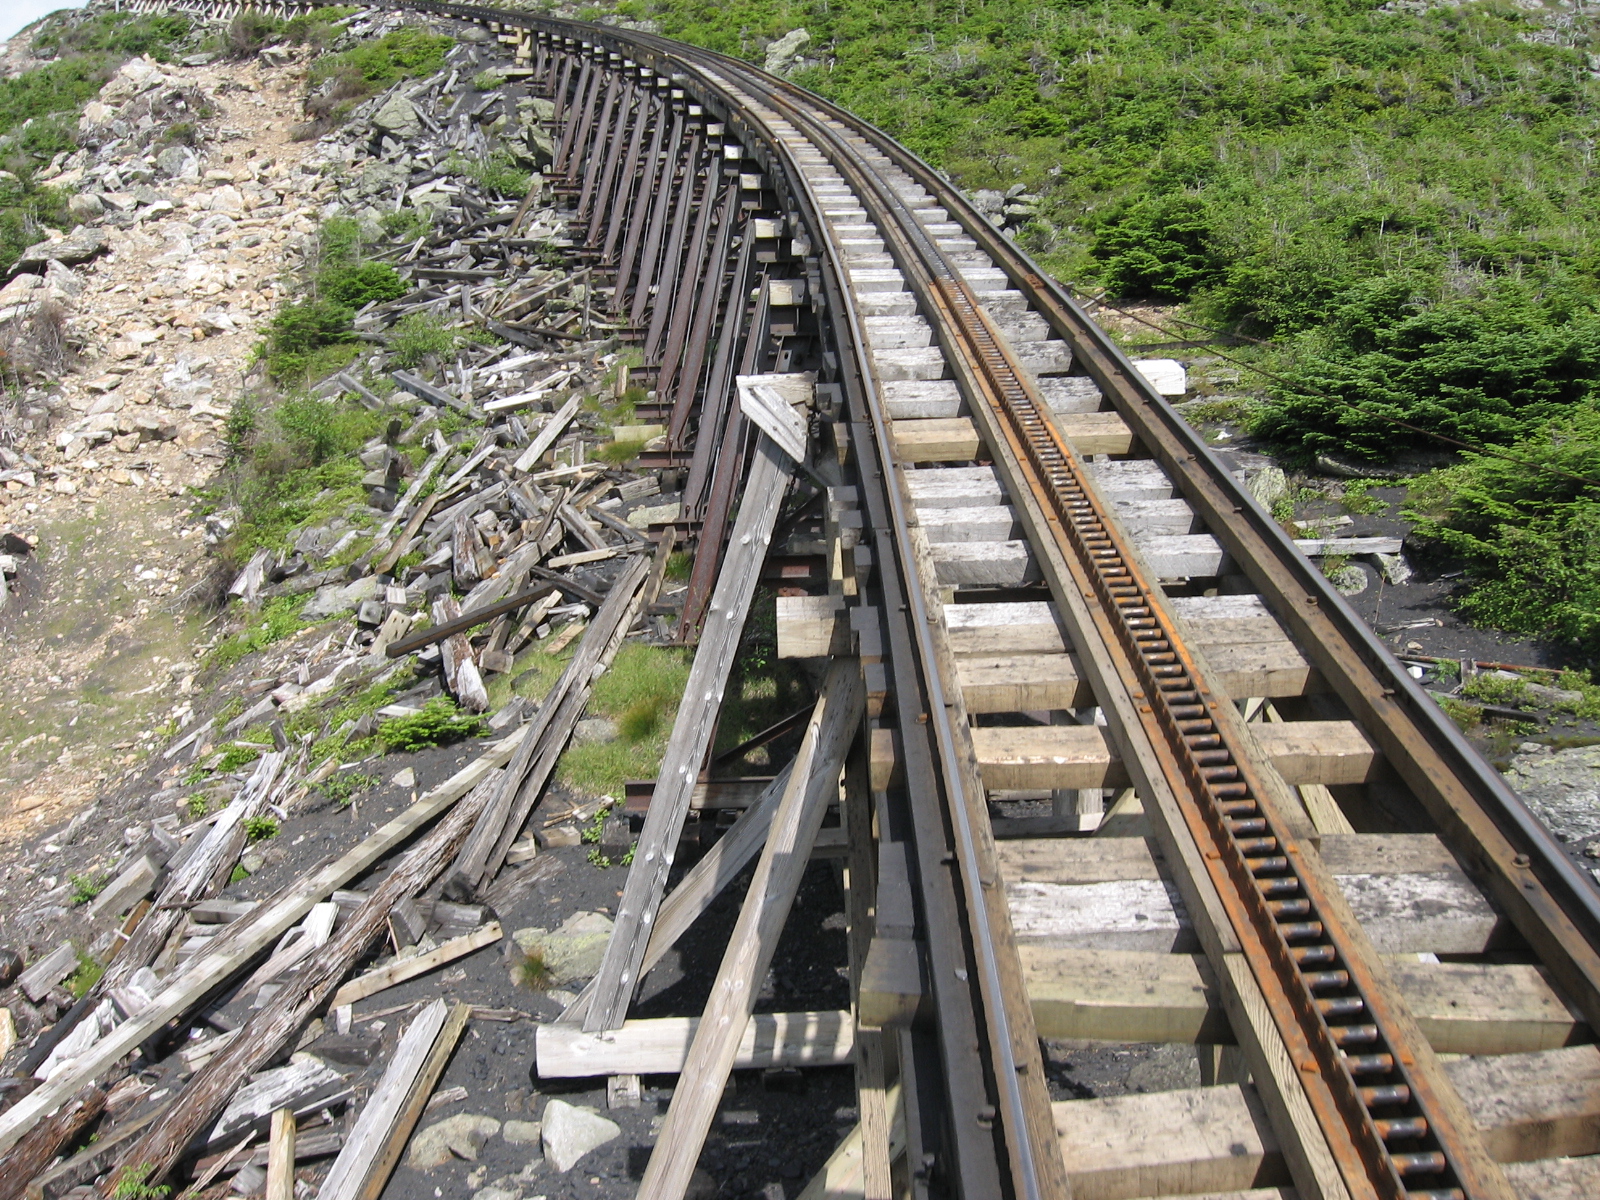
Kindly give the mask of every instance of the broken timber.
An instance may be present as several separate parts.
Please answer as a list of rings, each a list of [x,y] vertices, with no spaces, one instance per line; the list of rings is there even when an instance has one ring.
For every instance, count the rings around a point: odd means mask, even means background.
[[[768,436],[761,435],[743,493],[743,499],[712,598],[710,610],[658,778],[657,788],[636,849],[614,928],[596,977],[595,996],[583,1026],[590,1031],[620,1026],[638,982],[638,974],[687,812],[692,791],[712,739],[723,693],[792,467],[791,461]]]

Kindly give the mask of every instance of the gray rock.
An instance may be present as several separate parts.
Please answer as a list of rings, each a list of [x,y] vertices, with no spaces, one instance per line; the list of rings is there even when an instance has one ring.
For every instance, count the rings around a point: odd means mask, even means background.
[[[427,1170],[443,1165],[456,1157],[476,1162],[478,1152],[486,1142],[500,1131],[501,1122],[485,1115],[465,1113],[449,1117],[423,1130],[411,1140],[408,1164],[415,1169]]]
[[[1406,583],[1413,577],[1413,571],[1403,554],[1390,555],[1381,553],[1373,555],[1379,570],[1387,582],[1393,585],[1401,585]]]
[[[1354,564],[1348,564],[1337,569],[1328,576],[1329,580],[1341,595],[1352,596],[1360,594],[1366,590],[1370,584],[1370,578],[1365,570]]]
[[[525,954],[538,954],[548,974],[546,981],[549,985],[556,986],[592,977],[597,971],[612,929],[612,921],[601,913],[579,912],[570,917],[554,932],[539,927],[516,930],[512,938]]]
[[[620,1136],[621,1130],[617,1124],[600,1116],[591,1108],[574,1106],[553,1098],[546,1105],[542,1119],[542,1144],[545,1157],[558,1172],[566,1172],[576,1165],[586,1154]]]
[[[1248,480],[1247,489],[1269,511],[1279,501],[1288,497],[1289,489],[1285,474],[1281,468],[1269,465],[1261,468]]]
[[[106,251],[108,244],[106,234],[100,230],[79,226],[69,235],[59,240],[41,242],[25,250],[13,268],[13,275],[26,271],[34,272],[42,271],[52,259],[70,267],[90,261]]]
[[[420,134],[422,127],[413,103],[403,95],[397,93],[379,109],[372,119],[374,128],[392,135],[398,139],[408,139]]]
[[[985,216],[998,217],[1003,213],[1006,198],[1002,192],[990,189],[981,189],[972,193],[970,198],[975,208]]]
[[[94,192],[80,192],[72,195],[68,201],[68,212],[72,219],[81,223],[91,221],[103,215],[106,207]]]
[[[509,1144],[539,1144],[542,1138],[541,1123],[532,1121],[508,1120],[503,1125],[501,1135]]]
[[[333,616],[355,607],[364,601],[375,597],[379,586],[375,576],[369,576],[347,585],[330,584],[319,589],[301,612],[306,619],[320,619]]]
[[[157,155],[157,167],[163,178],[179,178],[193,173],[198,164],[197,157],[187,147],[177,146],[169,146]]]
[[[472,1200],[520,1200],[523,1193],[521,1187],[504,1187],[491,1185],[477,1190],[472,1196]]]
[[[1552,752],[1542,746],[1531,752],[1518,752],[1506,773],[1507,782],[1562,842],[1578,842],[1600,834],[1600,745]]]
[[[767,46],[765,68],[769,73],[779,74],[793,67],[812,40],[808,31],[802,27],[791,31]]]
[[[573,730],[571,740],[574,745],[611,742],[619,736],[619,730],[616,722],[606,718],[588,718],[577,722]]]

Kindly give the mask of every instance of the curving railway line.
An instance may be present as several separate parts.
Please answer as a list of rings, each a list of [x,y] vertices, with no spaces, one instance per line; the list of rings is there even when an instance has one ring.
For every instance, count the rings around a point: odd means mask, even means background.
[[[810,474],[830,550],[827,582],[779,601],[780,652],[859,658],[868,714],[844,781],[863,1147],[858,1195],[1135,1198],[1169,1195],[1425,1199],[1599,1195],[1600,895],[1418,685],[1382,648],[1289,538],[1074,302],[939,175],[881,132],[803,89],[724,56],[623,29],[419,0],[406,7],[483,24],[517,50],[516,84],[551,102],[552,168],[588,257],[643,355],[672,444],[658,465],[683,470],[685,533],[699,545],[682,627],[701,628],[756,434],[737,403],[736,376],[807,373],[816,382]],[[1205,1086],[1100,1101],[1055,1096],[1041,1040],[1197,1044]],[[627,1013],[628,987],[587,1007],[586,1028],[612,1029]]]

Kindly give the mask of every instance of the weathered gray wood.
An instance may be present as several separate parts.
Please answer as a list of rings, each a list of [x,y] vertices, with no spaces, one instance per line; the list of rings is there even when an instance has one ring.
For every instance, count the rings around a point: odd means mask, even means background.
[[[488,694],[473,657],[471,645],[464,633],[457,633],[444,640],[441,647],[444,672],[449,689],[463,706],[472,712],[485,712],[489,706]],[[459,602],[448,596],[443,596],[434,601],[433,616],[436,625],[451,621],[461,616]]]
[[[37,961],[18,976],[17,985],[31,1000],[38,1003],[78,965],[78,952],[70,941],[62,943],[47,955]]]
[[[415,1017],[405,1031],[384,1074],[361,1111],[342,1150],[331,1167],[318,1193],[318,1200],[358,1200],[376,1159],[385,1147],[449,1012],[445,1000],[436,999]]]
[[[315,1102],[321,1102],[346,1088],[344,1076],[314,1056],[282,1067],[266,1071],[233,1092],[207,1139],[208,1144],[214,1145],[243,1130],[259,1125],[281,1109],[297,1110]]]
[[[86,1083],[95,1079],[171,1020],[192,1008],[305,916],[312,906],[386,857],[446,811],[512,756],[525,731],[519,729],[435,788],[338,859],[288,887],[276,897],[234,921],[203,953],[197,954],[139,1016],[125,1021],[65,1069],[0,1114],[0,1152],[14,1146],[24,1131]]]
[[[64,1146],[69,1148],[87,1126],[105,1110],[106,1093],[92,1086],[85,1088],[58,1111],[32,1127],[0,1160],[0,1200],[20,1200],[28,1184],[55,1159]]]
[[[338,984],[384,930],[389,909],[402,897],[417,895],[452,860],[492,792],[494,781],[487,778],[428,835],[407,852],[335,937],[307,962],[294,988],[285,988],[246,1024],[239,1036],[187,1082],[165,1120],[126,1152],[101,1188],[108,1198],[130,1172],[146,1171],[146,1181],[153,1183],[165,1177],[183,1155],[196,1132],[218,1111],[240,1077],[277,1055],[315,1013],[324,1008]]]
[[[515,838],[586,703],[594,680],[610,663],[630,627],[650,565],[646,559],[636,557],[619,576],[585,633],[578,650],[541,704],[516,755],[504,775],[501,787],[466,843],[445,881],[444,893],[462,901],[472,899],[500,867],[511,840]]]
[[[143,854],[119,874],[115,880],[104,889],[86,909],[84,915],[86,921],[92,923],[105,916],[118,916],[154,890],[161,876],[162,866],[148,854]]]
[[[457,1003],[452,1007],[435,1039],[428,1055],[408,1092],[405,1102],[391,1126],[387,1140],[374,1156],[358,1200],[378,1200],[430,1098],[474,1010],[469,1004]]]
[[[591,1031],[619,1026],[638,982],[639,967],[648,945],[648,929],[659,907],[697,777],[711,739],[748,610],[792,468],[790,461],[771,439],[762,434],[745,481],[742,502],[715,587],[703,633],[658,777],[659,781],[635,853],[613,932],[596,978],[596,999],[583,1026]]]
[[[761,982],[771,962],[827,807],[838,799],[840,774],[849,744],[858,735],[865,702],[858,662],[845,658],[832,664],[772,825],[674,1094],[638,1191],[639,1200],[682,1200],[734,1063]]]
[[[541,1078],[590,1077],[620,1073],[639,1074],[679,1073],[684,1070],[691,1046],[703,1022],[701,1018],[670,1017],[627,1021],[619,1030],[589,1033],[565,1023],[542,1024],[536,1027],[535,1056],[537,1073]],[[737,1042],[733,1066],[738,1069],[790,1066],[837,1066],[851,1063],[855,1047],[854,1026],[849,1012],[758,1013],[747,1018]]]
[[[574,418],[580,406],[582,397],[575,395],[543,425],[539,432],[514,465],[514,470],[524,473],[530,471],[551,448]]]
[[[662,903],[652,927],[649,943],[639,969],[641,977],[649,972],[729,883],[733,881],[761,848],[793,768],[792,762],[781,771],[708,852],[701,857]],[[594,996],[595,985],[592,979],[575,1001],[562,1013],[558,1023],[582,1023]]]

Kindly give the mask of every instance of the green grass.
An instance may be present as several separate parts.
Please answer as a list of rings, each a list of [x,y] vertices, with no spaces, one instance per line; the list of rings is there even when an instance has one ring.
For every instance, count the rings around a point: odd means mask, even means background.
[[[98,875],[74,873],[68,877],[71,885],[70,900],[73,906],[84,905],[95,899],[103,890],[109,879]]]
[[[255,815],[244,819],[243,827],[250,842],[266,840],[276,837],[280,831],[279,821],[271,817],[263,815]]]
[[[225,749],[214,770],[224,775],[233,773],[258,760],[266,750],[266,744],[252,745],[234,744]]]
[[[378,786],[380,781],[377,776],[356,772],[347,772],[331,776],[318,785],[318,790],[338,808],[346,808],[353,802],[356,795]]]
[[[531,184],[531,175],[518,167],[510,155],[502,151],[494,151],[485,159],[467,159],[458,155],[446,160],[446,169],[472,179],[485,189],[506,198],[520,198],[526,194]]]
[[[392,329],[390,349],[399,365],[408,370],[417,368],[427,356],[448,356],[455,348],[457,343],[456,334],[439,318],[428,313],[411,313],[400,320]]]
[[[1481,701],[1488,704],[1512,707],[1520,706],[1528,701],[1526,681],[1520,679],[1506,679],[1495,675],[1481,674],[1467,681],[1461,688],[1461,694],[1468,699]]]
[[[253,617],[245,628],[221,641],[212,653],[212,662],[223,670],[231,667],[247,655],[258,651],[283,639],[312,623],[300,619],[300,612],[308,600],[307,595],[286,597],[277,597],[264,602],[260,612]]]
[[[689,658],[685,651],[626,642],[619,651],[610,669],[595,682],[586,715],[610,718],[618,724],[619,736],[611,741],[569,746],[562,758],[557,773],[564,783],[587,795],[620,795],[625,780],[653,778],[657,773],[688,676]]]
[[[78,954],[78,966],[65,981],[65,986],[74,997],[80,999],[88,993],[104,974],[105,966],[95,958],[80,950]]]

